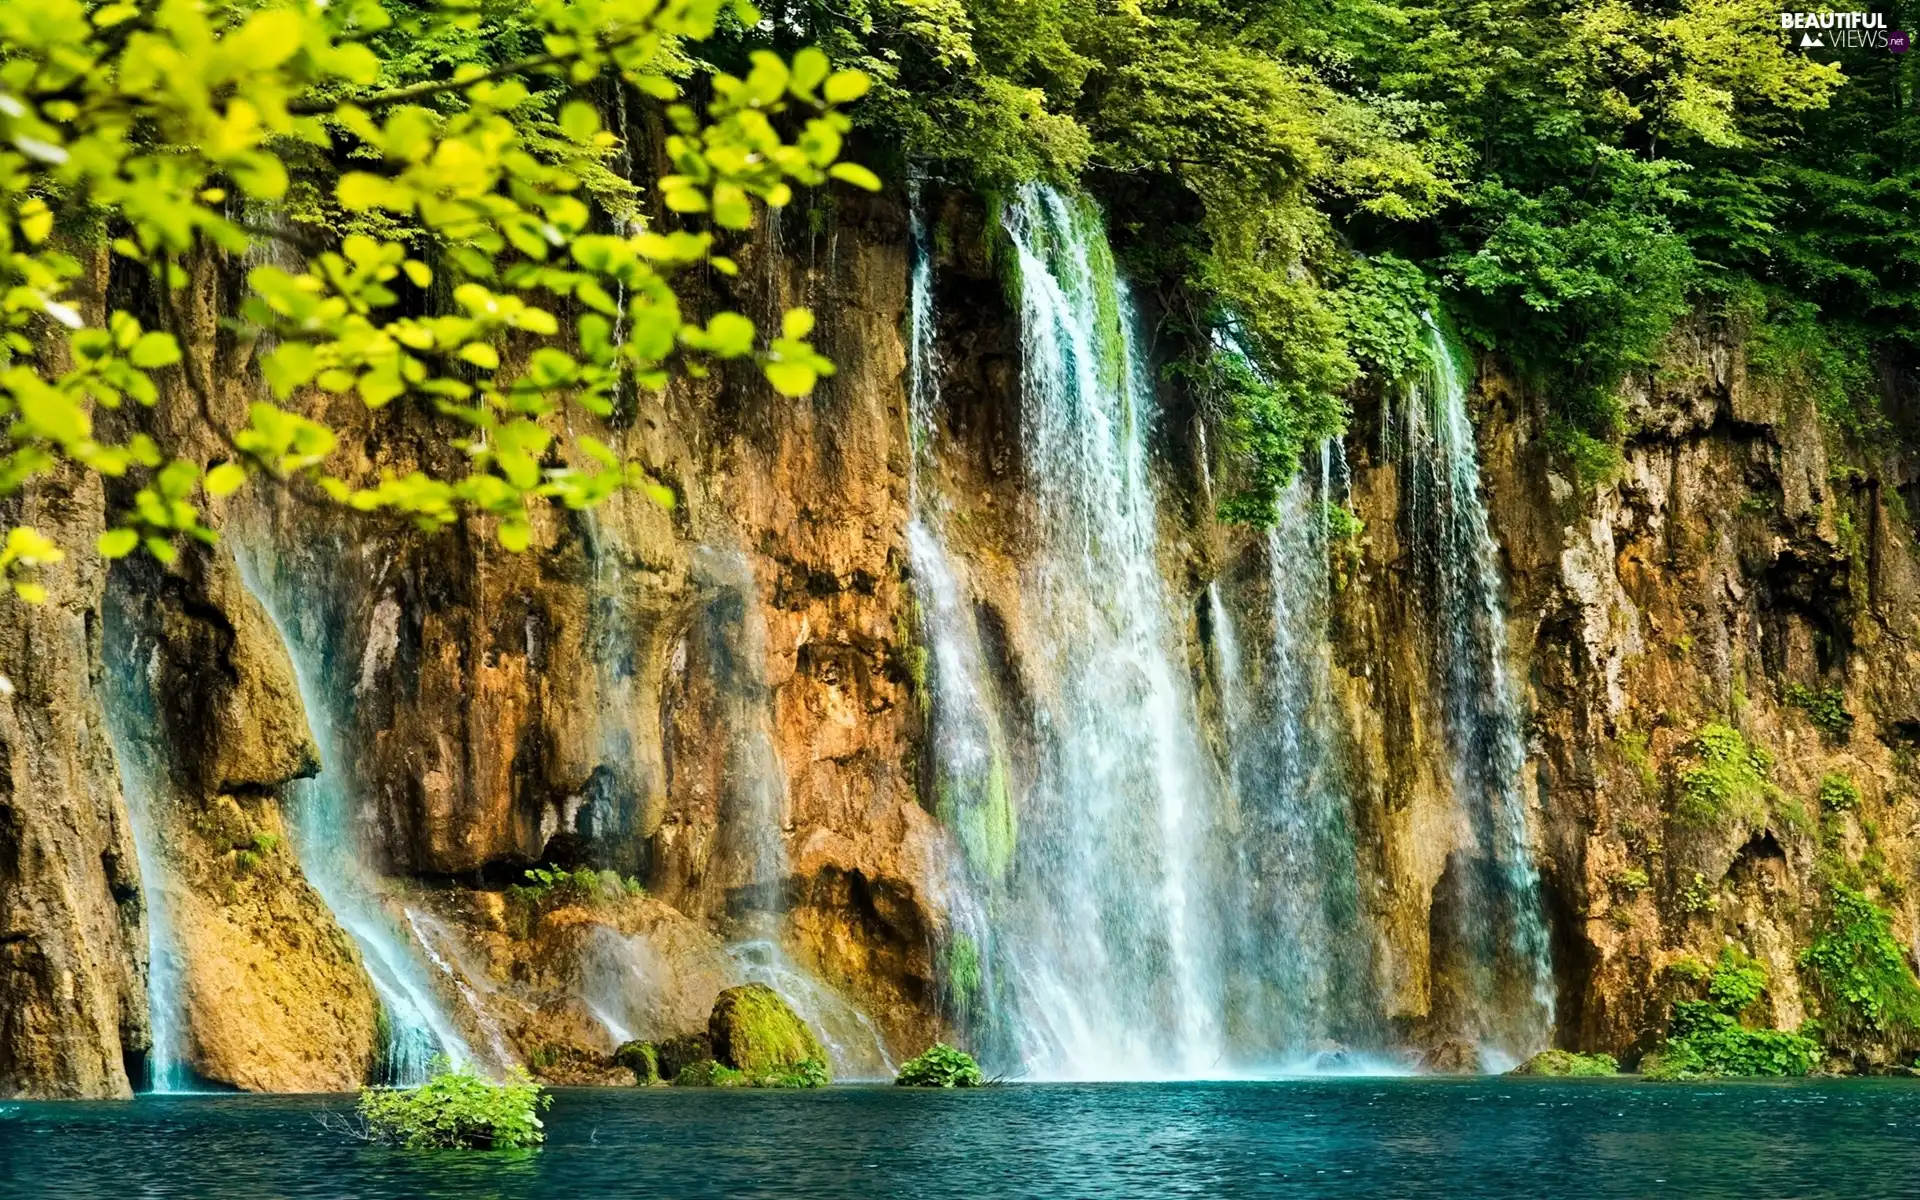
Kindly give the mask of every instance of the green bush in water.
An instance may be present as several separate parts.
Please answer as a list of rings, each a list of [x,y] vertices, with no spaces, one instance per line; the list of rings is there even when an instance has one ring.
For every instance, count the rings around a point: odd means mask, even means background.
[[[684,1066],[672,1082],[677,1087],[747,1087],[750,1083],[742,1072],[708,1059]]]
[[[524,1149],[540,1145],[544,1139],[543,1124],[538,1113],[551,1105],[550,1097],[521,1070],[498,1084],[466,1070],[449,1070],[437,1063],[438,1073],[424,1085],[407,1089],[361,1089],[357,1109],[370,1139],[413,1149]]]
[[[1592,1077],[1611,1076],[1618,1073],[1618,1062],[1611,1056],[1603,1053],[1589,1054],[1556,1049],[1550,1049],[1537,1054],[1510,1073],[1514,1075],[1564,1077]]]
[[[901,1067],[896,1082],[898,1086],[929,1088],[962,1088],[983,1086],[985,1080],[975,1060],[966,1052],[943,1043],[937,1043]]]

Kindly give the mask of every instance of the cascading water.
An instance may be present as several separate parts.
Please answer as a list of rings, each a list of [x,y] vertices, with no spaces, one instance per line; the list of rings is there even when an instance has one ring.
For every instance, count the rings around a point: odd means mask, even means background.
[[[1466,406],[1467,378],[1438,323],[1429,316],[1426,323],[1431,370],[1404,393],[1398,440],[1410,479],[1405,515],[1435,638],[1434,658],[1457,804],[1466,827],[1466,845],[1455,852],[1434,902],[1446,920],[1444,947],[1437,946],[1435,1009],[1462,1032],[1497,1053],[1520,1059],[1545,1045],[1552,1029],[1554,1000],[1549,945],[1538,874],[1533,864],[1522,783],[1526,757],[1519,703],[1507,671],[1501,577],[1480,482],[1475,432]]]
[[[1371,933],[1360,904],[1343,731],[1329,686],[1335,672],[1329,635],[1331,516],[1335,509],[1332,443],[1322,445],[1318,479],[1303,471],[1280,494],[1278,521],[1265,537],[1269,618],[1257,699],[1231,728],[1233,784],[1239,816],[1236,933],[1233,1004],[1238,1054],[1269,1064],[1299,1067],[1327,1048],[1378,1049],[1383,1038],[1372,984]]]
[[[1042,762],[1024,807],[1017,867],[992,909],[1015,977],[1022,1020],[1041,1045],[1030,1066],[1045,1076],[1138,1078],[1204,1074],[1216,1069],[1224,1052],[1222,945],[1202,880],[1219,877],[1206,861],[1213,791],[1201,765],[1194,700],[1180,671],[1157,558],[1157,523],[1146,441],[1156,410],[1128,291],[1117,275],[1096,209],[1043,186],[1028,185],[1011,198],[1002,223],[1017,260],[1024,353],[1022,436],[1036,552],[1023,579],[1045,687],[1036,719]]]
[[[980,631],[946,542],[946,510],[934,479],[941,403],[934,289],[934,258],[924,217],[921,183],[910,183],[910,222],[913,252],[909,318],[908,434],[912,451],[907,538],[923,641],[927,649],[929,755],[936,812],[961,846],[961,857],[938,864],[939,876],[929,882],[948,918],[942,946],[946,1008],[981,1048],[1013,1061],[1029,1048],[1020,1034],[1004,1025],[992,921],[981,900],[989,884],[1004,877],[1012,862],[1017,837],[1005,740],[981,646]]]
[[[185,1063],[181,973],[167,892],[168,869],[159,836],[157,807],[167,793],[164,749],[152,741],[163,729],[156,700],[153,661],[158,648],[133,628],[116,588],[107,589],[103,625],[104,690],[103,710],[129,815],[141,877],[148,932],[148,1002],[151,1045],[148,1054],[148,1087],[159,1094],[189,1089],[192,1077]]]
[[[388,1082],[406,1084],[425,1080],[437,1055],[460,1066],[475,1057],[442,1007],[413,944],[380,906],[377,887],[364,864],[343,769],[344,755],[336,739],[335,691],[352,694],[352,687],[329,688],[333,624],[326,614],[301,598],[314,594],[309,582],[275,572],[271,558],[238,541],[234,548],[244,582],[275,622],[292,660],[303,705],[321,756],[322,769],[318,777],[289,786],[292,844],[306,877],[340,925],[354,938],[382,1004],[388,1032],[383,1065]]]

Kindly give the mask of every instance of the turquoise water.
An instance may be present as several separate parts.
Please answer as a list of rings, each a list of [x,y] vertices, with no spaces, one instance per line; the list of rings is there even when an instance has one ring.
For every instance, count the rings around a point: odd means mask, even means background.
[[[814,1093],[575,1090],[557,1092],[547,1149],[529,1154],[411,1153],[357,1144],[320,1126],[319,1115],[347,1107],[346,1097],[155,1096],[124,1104],[0,1104],[0,1197],[145,1198],[649,1197],[976,1198],[997,1197],[1651,1197],[1887,1197],[1920,1195],[1920,1086],[1898,1080],[1662,1086],[1618,1081],[1342,1079],[1248,1084],[1012,1086],[969,1093],[917,1093],[888,1088],[840,1088]]]

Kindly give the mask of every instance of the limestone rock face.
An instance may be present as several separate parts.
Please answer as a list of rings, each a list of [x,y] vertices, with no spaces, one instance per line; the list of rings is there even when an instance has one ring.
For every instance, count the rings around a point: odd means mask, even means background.
[[[716,999],[709,1022],[708,1031],[716,1061],[742,1072],[751,1080],[771,1076],[809,1062],[825,1064],[828,1058],[818,1039],[780,995],[767,985],[755,983],[728,989]]]
[[[99,607],[106,574],[97,560],[77,554],[42,575],[50,596],[43,606],[25,606],[7,596],[8,613],[0,623],[0,673],[9,683],[0,693],[0,1097],[99,1098],[128,1095],[128,1061],[138,1063],[147,1045],[145,924],[138,861],[102,712],[92,686],[101,669]],[[89,546],[103,525],[103,501],[97,481],[47,480],[6,507],[6,525],[29,524],[68,546]]]

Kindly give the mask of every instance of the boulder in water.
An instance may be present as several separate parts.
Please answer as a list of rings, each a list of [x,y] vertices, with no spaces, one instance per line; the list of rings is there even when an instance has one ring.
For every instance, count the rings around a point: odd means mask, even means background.
[[[665,1080],[676,1080],[687,1067],[705,1061],[711,1061],[714,1056],[712,1044],[706,1032],[698,1031],[670,1038],[655,1045],[658,1075]]]
[[[1484,1074],[1486,1070],[1479,1047],[1474,1043],[1461,1039],[1448,1039],[1433,1046],[1423,1055],[1419,1065],[1422,1072],[1430,1074],[1453,1075]]]
[[[723,991],[716,1001],[707,1027],[715,1061],[741,1072],[747,1079],[763,1086],[817,1086],[826,1082],[828,1055],[812,1031],[779,994],[764,984],[753,983]]]
[[[1618,1063],[1612,1056],[1604,1054],[1587,1054],[1550,1048],[1535,1055],[1508,1074],[1520,1076],[1583,1077],[1611,1076],[1618,1073]]]
[[[614,1054],[614,1063],[631,1071],[636,1085],[649,1086],[663,1082],[658,1049],[650,1042],[630,1041],[621,1045]]]

